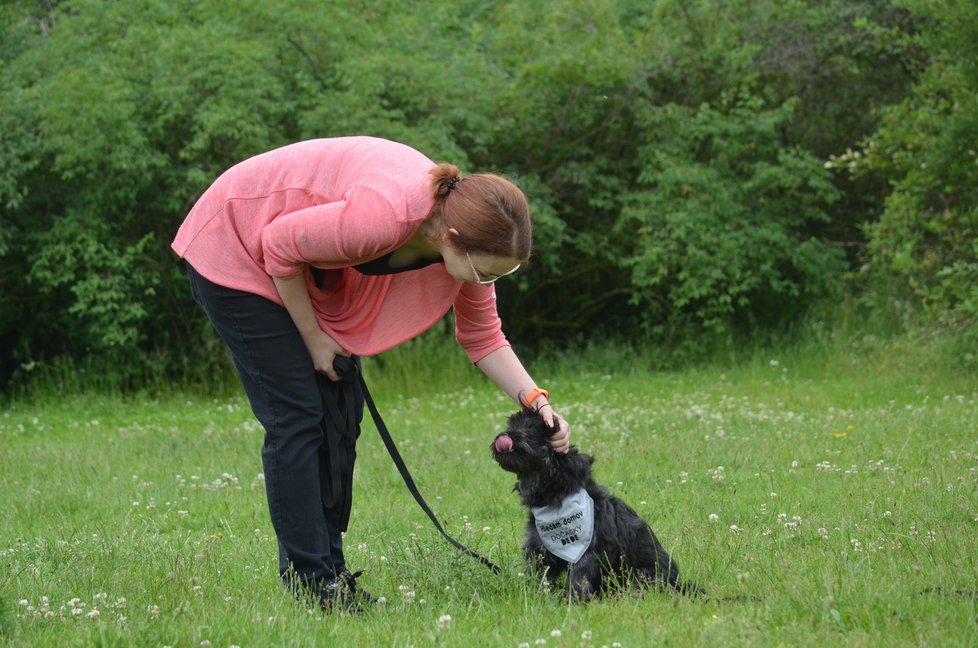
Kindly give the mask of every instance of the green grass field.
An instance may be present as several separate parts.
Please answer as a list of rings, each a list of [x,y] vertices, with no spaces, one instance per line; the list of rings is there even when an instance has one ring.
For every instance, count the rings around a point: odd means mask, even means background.
[[[667,373],[644,368],[637,354],[592,354],[532,368],[571,424],[574,444],[597,458],[596,477],[645,516],[685,573],[711,592],[707,599],[690,599],[666,593],[626,594],[580,605],[544,591],[522,567],[519,548],[524,517],[508,475],[493,464],[487,448],[513,408],[475,371],[456,361],[434,370],[409,350],[382,363],[367,361],[368,381],[416,481],[449,532],[502,566],[497,576],[443,541],[410,497],[370,422],[360,440],[353,519],[346,540],[351,567],[366,570],[360,584],[387,602],[367,616],[324,615],[293,600],[277,581],[277,546],[267,516],[259,455],[262,433],[243,399],[202,392],[138,397],[50,396],[10,403],[0,415],[0,643],[13,646],[556,646],[743,645],[978,646],[978,396],[974,372],[955,371],[953,360],[932,364],[911,342],[852,353],[763,355],[737,365]]]

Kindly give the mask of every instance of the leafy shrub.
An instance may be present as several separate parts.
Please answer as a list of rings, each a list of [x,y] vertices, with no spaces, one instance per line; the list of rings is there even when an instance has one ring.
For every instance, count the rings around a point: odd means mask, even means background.
[[[830,164],[857,177],[876,175],[886,178],[894,186],[879,220],[867,225],[871,260],[862,270],[880,284],[896,279],[919,301],[933,321],[962,331],[978,342],[978,152],[978,27],[973,18],[973,7],[967,2],[930,3],[917,1],[904,3],[920,16],[920,32],[912,34],[890,34],[890,38],[911,43],[928,53],[927,67],[906,99],[884,110],[880,129],[864,140],[861,149],[836,156]]]

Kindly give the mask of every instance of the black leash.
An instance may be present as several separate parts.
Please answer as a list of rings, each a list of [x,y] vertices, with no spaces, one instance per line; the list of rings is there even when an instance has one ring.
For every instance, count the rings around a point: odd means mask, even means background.
[[[443,537],[460,551],[478,560],[495,573],[499,574],[500,568],[488,559],[468,548],[447,534],[416,486],[411,475],[398,450],[391,435],[382,418],[370,394],[361,371],[352,359],[338,355],[334,361],[334,368],[345,382],[358,382],[369,410],[380,435],[386,447],[409,491]]]

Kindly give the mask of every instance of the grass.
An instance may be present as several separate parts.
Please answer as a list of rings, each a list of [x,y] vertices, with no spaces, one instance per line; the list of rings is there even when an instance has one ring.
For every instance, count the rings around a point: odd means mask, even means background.
[[[597,456],[596,477],[645,516],[686,573],[711,592],[705,600],[665,594],[623,595],[581,606],[545,592],[522,568],[519,546],[524,518],[508,475],[490,462],[488,445],[514,407],[455,355],[433,356],[424,343],[367,363],[368,381],[417,483],[448,531],[504,568],[498,577],[444,542],[409,496],[370,422],[360,441],[353,519],[346,540],[350,566],[366,570],[361,583],[387,604],[367,617],[325,616],[292,599],[277,582],[277,549],[264,500],[259,451],[262,434],[243,399],[198,392],[132,397],[81,395],[27,399],[8,404],[0,415],[0,644],[15,646],[404,646],[887,645],[975,645],[978,641],[978,399],[976,376],[907,342],[861,346],[858,353],[798,351],[762,355],[730,365],[661,373],[627,350],[590,352],[533,367],[539,382],[549,387],[581,450]]]

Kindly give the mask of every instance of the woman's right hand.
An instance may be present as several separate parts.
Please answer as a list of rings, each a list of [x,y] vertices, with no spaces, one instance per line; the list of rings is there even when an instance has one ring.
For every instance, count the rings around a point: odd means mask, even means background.
[[[340,345],[332,338],[320,329],[317,333],[310,334],[309,339],[303,338],[313,363],[315,371],[326,375],[331,381],[338,382],[341,378],[334,369],[333,363],[336,356],[350,357],[351,353]]]
[[[287,310],[292,318],[309,354],[316,372],[324,374],[332,381],[337,382],[341,379],[333,367],[334,358],[338,355],[350,357],[351,353],[340,345],[320,328],[312,306],[303,274],[285,278],[275,277],[273,280]]]

